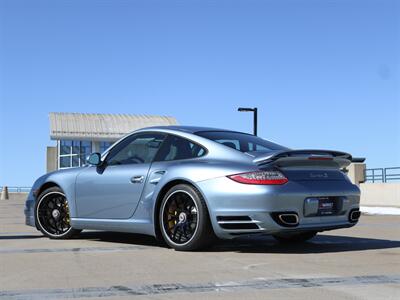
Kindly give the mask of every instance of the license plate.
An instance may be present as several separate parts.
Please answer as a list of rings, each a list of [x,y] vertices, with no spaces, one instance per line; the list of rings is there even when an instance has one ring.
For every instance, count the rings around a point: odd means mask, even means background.
[[[335,207],[335,203],[334,199],[330,198],[319,198],[318,209],[318,215],[330,215],[334,214],[336,210]]]

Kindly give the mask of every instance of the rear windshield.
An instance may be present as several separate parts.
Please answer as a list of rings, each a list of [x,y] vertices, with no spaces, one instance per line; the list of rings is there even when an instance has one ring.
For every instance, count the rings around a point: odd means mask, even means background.
[[[195,134],[208,139],[209,139],[242,152],[268,152],[276,150],[287,150],[288,148],[282,146],[268,141],[255,136],[243,133],[224,131],[202,131]]]

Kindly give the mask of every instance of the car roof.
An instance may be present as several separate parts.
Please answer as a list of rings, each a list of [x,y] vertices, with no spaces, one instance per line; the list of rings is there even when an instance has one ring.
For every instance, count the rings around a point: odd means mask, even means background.
[[[173,125],[169,126],[157,126],[142,128],[145,129],[155,129],[153,130],[161,129],[165,129],[178,131],[190,133],[194,134],[195,133],[205,131],[215,131],[234,132],[238,132],[236,131],[228,130],[224,129],[208,127],[192,126],[186,126]]]

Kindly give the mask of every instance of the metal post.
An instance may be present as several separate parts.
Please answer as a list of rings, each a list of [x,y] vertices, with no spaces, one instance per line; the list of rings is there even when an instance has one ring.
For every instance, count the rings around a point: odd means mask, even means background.
[[[384,168],[382,172],[383,179],[383,183],[386,183],[386,168]]]
[[[256,108],[255,107],[253,111],[254,113],[254,118],[253,123],[254,121],[253,127],[254,135],[257,136],[257,130],[258,114],[258,109]]]
[[[248,108],[240,107],[238,109],[239,112],[253,112],[253,133],[256,137],[257,135],[258,111],[257,107],[252,108]]]

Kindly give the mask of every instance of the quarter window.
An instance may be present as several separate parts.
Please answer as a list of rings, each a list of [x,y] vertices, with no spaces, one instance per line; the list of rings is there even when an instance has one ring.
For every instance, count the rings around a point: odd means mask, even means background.
[[[288,148],[260,138],[256,136],[237,132],[223,131],[203,131],[195,133],[200,136],[214,141],[224,145],[231,148],[238,150],[242,152],[268,152],[276,150],[288,150]]]
[[[158,161],[168,161],[184,159],[196,158],[205,155],[206,151],[204,148],[186,139],[177,136],[169,135],[163,144],[155,160]]]
[[[149,163],[153,160],[165,137],[165,135],[161,134],[139,134],[137,135],[129,136],[114,147],[111,151],[107,158],[107,165],[123,165],[130,164]]]

